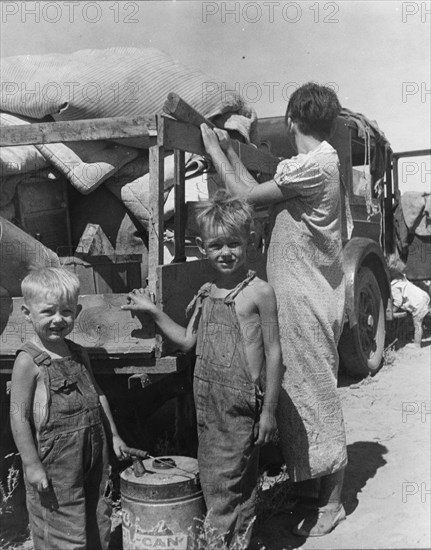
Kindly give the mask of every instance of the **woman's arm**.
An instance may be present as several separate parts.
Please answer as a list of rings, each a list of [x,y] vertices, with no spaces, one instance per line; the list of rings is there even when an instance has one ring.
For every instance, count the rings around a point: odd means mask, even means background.
[[[202,136],[206,151],[210,155],[215,168],[219,176],[230,194],[257,206],[263,206],[272,204],[283,201],[298,195],[298,192],[293,189],[281,189],[274,180],[259,184],[248,171],[236,153],[226,131],[218,129],[213,130],[203,123],[201,127]]]

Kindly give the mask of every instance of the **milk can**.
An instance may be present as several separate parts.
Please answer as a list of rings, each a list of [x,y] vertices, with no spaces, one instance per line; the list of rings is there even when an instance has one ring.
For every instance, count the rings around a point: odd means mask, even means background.
[[[140,469],[131,466],[121,473],[122,530],[123,531],[123,550],[148,550],[159,549],[186,550],[191,547],[191,533],[196,529],[196,520],[205,517],[205,506],[199,482],[197,460],[192,458],[180,456],[170,456],[168,457],[151,458],[140,461]]]

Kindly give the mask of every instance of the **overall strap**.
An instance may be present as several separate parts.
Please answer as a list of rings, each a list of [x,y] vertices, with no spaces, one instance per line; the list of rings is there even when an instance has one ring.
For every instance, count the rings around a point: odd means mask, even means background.
[[[251,270],[249,270],[245,279],[240,283],[225,297],[224,301],[227,305],[233,303],[236,297],[250,282],[252,280],[256,277],[256,272]]]
[[[202,300],[209,295],[211,287],[211,283],[208,282],[203,285],[188,305],[185,311],[186,315],[187,316],[195,305],[198,300],[199,300],[198,308],[201,309],[202,307]]]
[[[42,350],[32,342],[27,342],[17,350],[16,354],[17,356],[19,352],[23,351],[27,352],[32,358],[34,362],[37,366],[43,365],[47,366],[51,365],[52,360],[48,353]]]

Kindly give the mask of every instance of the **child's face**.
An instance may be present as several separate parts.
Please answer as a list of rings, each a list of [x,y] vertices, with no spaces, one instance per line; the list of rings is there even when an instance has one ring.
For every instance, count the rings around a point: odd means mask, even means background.
[[[78,306],[76,300],[67,299],[64,295],[59,296],[55,293],[48,292],[39,294],[22,306],[22,308],[27,320],[31,322],[38,337],[43,342],[54,344],[61,341],[73,330],[74,322],[78,312]]]
[[[207,228],[203,236],[203,240],[197,240],[201,250],[206,256],[213,267],[220,273],[226,275],[234,273],[245,264],[246,260],[248,240],[245,235],[237,234],[230,234],[222,227],[219,226],[214,228]]]

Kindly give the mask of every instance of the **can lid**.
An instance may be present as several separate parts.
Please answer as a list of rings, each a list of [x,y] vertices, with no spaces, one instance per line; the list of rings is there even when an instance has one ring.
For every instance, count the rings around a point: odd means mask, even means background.
[[[135,484],[153,486],[179,484],[196,480],[198,476],[198,464],[196,459],[190,457],[178,456],[163,456],[159,457],[146,459],[142,461],[146,471],[142,476],[136,478],[133,467],[129,467],[120,474],[121,478],[125,481]]]

